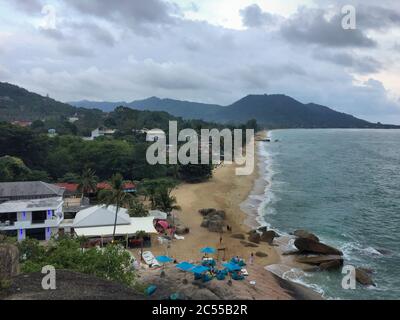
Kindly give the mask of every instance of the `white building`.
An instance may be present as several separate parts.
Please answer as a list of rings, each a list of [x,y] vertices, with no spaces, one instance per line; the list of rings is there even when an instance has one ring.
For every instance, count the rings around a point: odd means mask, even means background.
[[[166,139],[166,135],[164,131],[160,129],[151,129],[153,130],[148,130],[146,133],[146,141],[149,142],[155,142],[159,140]]]
[[[114,129],[107,129],[97,128],[91,132],[91,136],[89,137],[85,137],[82,139],[89,141],[93,140],[99,137],[106,136],[111,136],[115,134],[116,130]]]
[[[0,205],[0,231],[10,236],[15,236],[20,241],[28,237],[35,238],[39,240],[49,240],[52,236],[57,234],[59,226],[64,218],[62,207],[63,207],[63,201],[61,197],[55,198],[48,198],[25,200],[6,201]]]
[[[88,237],[88,238],[95,237],[99,238],[112,236],[114,229],[115,213],[116,207],[112,206],[98,205],[79,211],[73,221],[65,221],[59,226],[67,233],[73,230],[76,235]],[[149,217],[131,218],[127,212],[128,210],[124,208],[120,208],[117,217],[116,236],[134,236],[139,231],[143,231],[149,234],[157,233],[153,223],[154,217]]]

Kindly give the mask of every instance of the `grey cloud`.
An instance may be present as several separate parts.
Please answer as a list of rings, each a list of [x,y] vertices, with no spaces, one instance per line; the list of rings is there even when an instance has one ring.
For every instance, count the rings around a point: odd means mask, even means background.
[[[338,14],[334,16],[329,20],[324,16],[325,12],[319,9],[313,9],[301,8],[296,14],[288,19],[281,27],[281,33],[283,37],[292,42],[315,44],[331,47],[360,47],[369,48],[374,47],[378,44],[374,40],[365,35],[360,29],[352,30],[346,30],[342,28],[341,19],[343,18]]]
[[[361,74],[366,74],[375,73],[379,71],[383,68],[383,65],[378,61],[372,57],[368,56],[359,56],[353,53],[354,54],[344,52],[334,53],[327,51],[317,51],[314,55],[317,59],[331,62],[338,65],[350,68],[354,71]]]
[[[94,49],[85,47],[76,42],[67,42],[59,44],[59,48],[60,52],[69,56],[76,57],[86,58],[95,56],[94,55],[93,50]]]
[[[63,33],[60,29],[55,29],[39,28],[39,32],[43,34],[45,36],[54,40],[60,41],[65,39],[65,35]]]
[[[384,31],[396,27],[400,27],[400,12],[396,12],[395,9],[391,9],[375,6],[377,5],[369,6],[360,6],[362,5],[356,7],[357,17],[357,21],[358,27],[368,29]]]
[[[116,0],[110,1],[88,0],[71,0],[64,2],[68,5],[71,6],[80,12],[84,14],[90,15],[112,21],[116,23],[127,25],[134,28],[144,24],[167,24],[172,22],[171,13],[176,13],[177,7],[162,0],[148,0],[144,1],[140,0]]]
[[[11,3],[18,9],[27,13],[35,15],[36,14],[41,14],[41,9],[42,11],[43,6],[42,2],[39,0],[5,0]]]
[[[267,25],[271,25],[277,22],[277,17],[274,15],[267,12],[263,12],[261,8],[256,4],[253,4],[248,6],[241,10],[240,9],[240,14],[242,18],[243,25],[249,27],[261,27]]]
[[[108,46],[114,46],[116,42],[116,40],[112,34],[106,29],[94,23],[85,22],[83,23],[78,23],[73,25],[75,32],[80,32],[84,31],[85,32],[94,40]]]

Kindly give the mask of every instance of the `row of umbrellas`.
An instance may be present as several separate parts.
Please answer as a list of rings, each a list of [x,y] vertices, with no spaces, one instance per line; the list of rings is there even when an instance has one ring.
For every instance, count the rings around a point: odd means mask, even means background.
[[[195,265],[188,262],[182,262],[178,264],[177,263],[176,267],[181,270],[186,272],[190,272],[198,274],[201,274],[209,270],[209,268],[205,266],[200,265],[196,266]],[[240,266],[231,262],[222,264],[222,265],[229,270],[227,271],[236,271],[241,270]],[[156,259],[159,262],[164,265],[173,261],[173,259],[167,256],[157,256]],[[208,254],[212,254],[216,252],[216,249],[215,249],[211,247],[205,247],[200,250],[201,253]]]

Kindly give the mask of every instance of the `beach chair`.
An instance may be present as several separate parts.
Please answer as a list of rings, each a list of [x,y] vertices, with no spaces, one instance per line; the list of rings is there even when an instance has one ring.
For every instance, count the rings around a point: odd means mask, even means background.
[[[144,251],[142,257],[146,264],[153,267],[159,267],[161,266],[156,259],[152,253],[153,252],[148,251]]]
[[[248,269],[243,268],[242,267],[241,272],[243,276],[248,276],[249,274],[247,270]]]

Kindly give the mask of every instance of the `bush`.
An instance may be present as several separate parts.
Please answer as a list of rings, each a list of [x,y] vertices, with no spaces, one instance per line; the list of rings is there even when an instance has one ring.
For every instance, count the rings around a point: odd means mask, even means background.
[[[131,267],[130,254],[120,246],[116,245],[110,245],[105,248],[100,249],[96,248],[84,249],[81,248],[82,239],[64,236],[57,239],[52,240],[47,247],[40,246],[37,240],[28,239],[21,242],[19,246],[21,257],[21,271],[25,273],[36,272],[41,272],[42,268],[47,265],[51,265],[58,269],[64,269],[94,275],[105,279],[119,282],[129,286],[133,285],[134,273]]]

